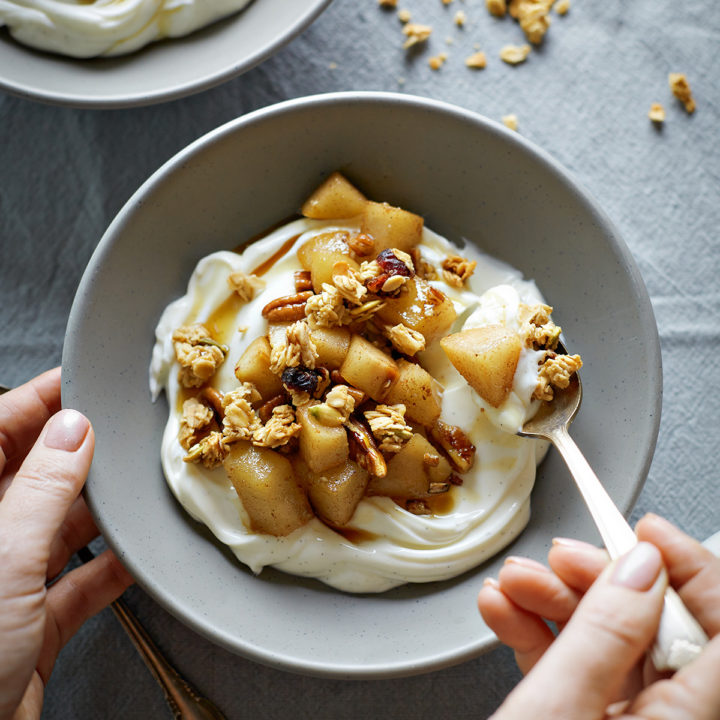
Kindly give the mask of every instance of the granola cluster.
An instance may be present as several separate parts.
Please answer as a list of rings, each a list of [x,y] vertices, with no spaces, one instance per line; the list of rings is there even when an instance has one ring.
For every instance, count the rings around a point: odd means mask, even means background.
[[[200,324],[179,327],[174,333],[172,337],[176,358],[180,365],[179,382],[183,387],[200,387],[212,377],[225,358],[228,348],[213,340],[207,328]]]

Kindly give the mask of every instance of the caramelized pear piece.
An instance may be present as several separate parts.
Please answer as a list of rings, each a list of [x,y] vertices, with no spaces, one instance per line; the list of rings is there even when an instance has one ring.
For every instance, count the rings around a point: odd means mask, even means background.
[[[313,192],[303,205],[301,209],[301,214],[306,217],[316,219],[333,219],[348,218],[358,215],[364,211],[367,201],[364,195],[358,190],[339,172],[334,172]]]
[[[489,325],[484,327],[466,330],[447,336],[441,340],[441,346],[454,366],[480,396],[491,405],[497,408],[505,401],[511,389],[522,346],[519,336],[500,325]]]

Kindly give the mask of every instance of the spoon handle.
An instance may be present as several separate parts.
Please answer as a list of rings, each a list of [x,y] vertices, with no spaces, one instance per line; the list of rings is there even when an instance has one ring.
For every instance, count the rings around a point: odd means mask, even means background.
[[[638,542],[635,534],[623,515],[619,511],[583,455],[564,427],[555,429],[552,438],[553,442],[565,461],[588,508],[611,558],[615,558],[628,552]]]
[[[612,559],[628,552],[637,542],[635,534],[606,491],[564,426],[553,430],[552,440],[565,461],[582,495]],[[683,603],[680,596],[669,586],[665,593],[663,610],[657,634],[650,653],[657,671],[677,670],[695,659],[709,641],[705,632]]]

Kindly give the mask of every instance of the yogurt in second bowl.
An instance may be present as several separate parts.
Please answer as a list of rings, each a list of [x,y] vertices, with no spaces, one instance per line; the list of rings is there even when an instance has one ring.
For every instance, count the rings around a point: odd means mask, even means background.
[[[244,8],[251,0],[93,0],[3,0],[0,4],[0,26],[5,25],[14,39],[31,47],[77,58],[124,55],[136,51],[153,41],[184,36]]]
[[[358,215],[341,221],[316,216],[327,213],[307,205],[308,217],[288,224],[237,252],[217,252],[199,261],[184,296],[167,307],[158,325],[150,377],[154,397],[164,388],[171,409],[160,452],[166,479],[179,502],[256,573],[268,564],[290,573],[313,577],[348,592],[380,592],[404,583],[444,580],[476,566],[511,542],[527,524],[537,463],[542,459],[547,445],[513,434],[538,408],[539,369],[552,352],[531,342],[523,342],[504,399],[499,404],[480,396],[457,370],[439,342],[447,334],[489,327],[524,338],[535,308],[548,309],[533,282],[525,281],[518,271],[468,246],[461,250],[420,224],[412,255],[393,246],[392,256],[412,266],[412,277],[380,287],[376,267],[383,229],[369,221],[361,203]],[[321,344],[312,363],[301,355],[285,378],[279,400],[257,380],[258,394],[230,402],[246,372],[248,353],[258,338],[268,337],[268,346],[296,331],[298,322],[313,335],[324,322],[370,337],[400,372],[385,388],[371,384],[358,390],[348,378],[365,378],[351,363],[352,345],[342,361],[325,356]],[[341,522],[313,490],[318,481],[335,482],[341,474],[303,450],[304,418],[334,414],[330,393],[340,394],[343,387],[358,392],[346,417],[340,417],[350,436],[361,422],[387,472],[385,479],[353,442],[344,462],[364,473],[351,517]],[[283,530],[267,530],[239,480],[226,470],[233,445],[260,446],[267,457],[290,458],[300,498],[300,520]],[[387,311],[413,281],[440,297],[446,314],[441,335],[420,323],[426,334],[394,330]],[[410,444],[423,446],[431,484],[415,494],[385,483],[398,475],[398,464],[411,461]],[[336,261],[330,283],[319,283],[320,268],[306,251],[336,237],[349,239],[349,261]],[[292,298],[299,282],[310,283],[304,320],[289,322],[271,314],[277,298]],[[437,396],[423,405],[399,387],[408,372],[422,372],[433,381]],[[288,443],[268,447],[267,402],[286,408]],[[327,385],[314,393],[293,388],[291,377],[306,361],[319,376],[327,369]],[[333,286],[347,296],[334,309],[343,317],[335,324],[317,310],[324,292],[330,296]],[[216,412],[237,413],[241,407],[251,431],[238,440]],[[186,352],[193,346],[177,329],[200,328],[212,337],[198,339],[196,377]],[[208,428],[215,427],[217,457],[211,457]],[[366,293],[342,277],[364,278]],[[203,368],[205,350],[220,366]],[[207,419],[204,429],[194,427],[195,416]],[[246,453],[242,472],[254,472]],[[424,380],[412,392],[422,393]],[[385,212],[373,202],[372,212]],[[353,304],[353,291],[363,296]],[[315,463],[324,470],[307,471]]]

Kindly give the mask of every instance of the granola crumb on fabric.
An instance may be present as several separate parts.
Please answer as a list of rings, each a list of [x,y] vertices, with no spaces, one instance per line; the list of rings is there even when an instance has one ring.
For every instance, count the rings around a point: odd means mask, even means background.
[[[475,69],[483,69],[487,66],[487,61],[485,53],[481,51],[477,51],[469,56],[465,59],[465,64],[468,68]]]
[[[570,0],[557,0],[554,6],[555,12],[559,15],[564,16],[569,12],[570,8]]]
[[[658,103],[653,103],[648,113],[648,116],[651,121],[655,123],[663,123],[666,118],[666,113],[664,108],[662,104]]]
[[[460,27],[464,27],[467,21],[467,17],[465,11],[459,10],[454,17],[454,22],[456,26]],[[447,38],[450,40],[452,38]]]
[[[387,8],[395,8],[397,5],[397,0],[378,0],[378,4],[380,7]]]
[[[531,49],[530,45],[526,44],[521,46],[509,45],[503,46],[500,51],[500,57],[503,62],[512,65],[518,65],[526,61],[530,53]]]
[[[407,38],[403,44],[403,49],[407,49],[417,44],[426,42],[432,32],[432,26],[415,23],[407,23],[403,29],[403,33]]]
[[[489,13],[496,17],[502,17],[506,14],[507,10],[506,0],[486,0],[486,6]]]
[[[692,95],[690,86],[684,73],[670,73],[668,77],[669,84],[673,94],[684,106],[687,113],[691,114],[695,111],[696,107],[695,101]]]
[[[428,62],[429,65],[432,70],[439,70],[444,64],[448,57],[448,53],[442,52],[437,55],[430,58]]]
[[[398,18],[401,23],[409,23],[412,18],[411,12],[407,9],[399,9],[397,15]]]
[[[501,119],[504,125],[510,129],[514,131],[518,131],[518,119],[517,115],[513,114],[503,115]]]

